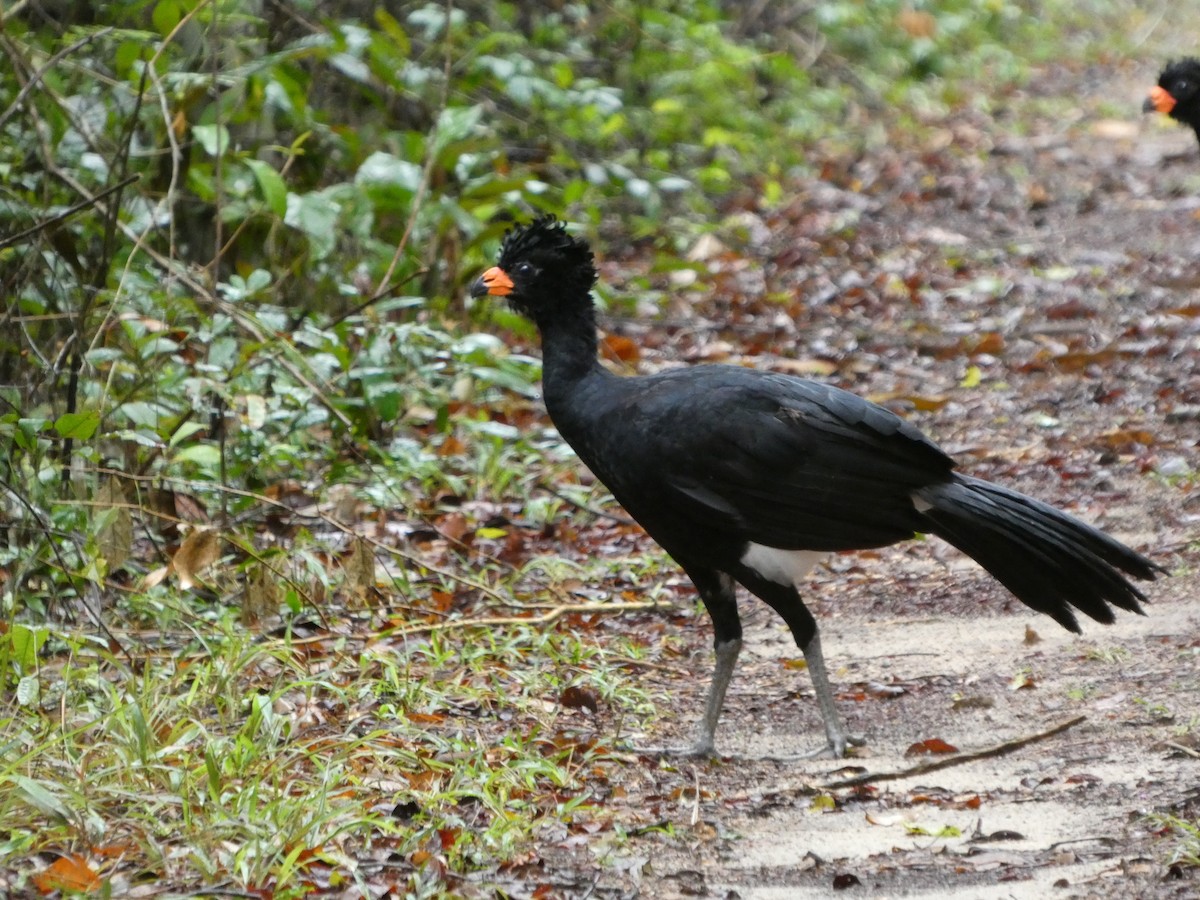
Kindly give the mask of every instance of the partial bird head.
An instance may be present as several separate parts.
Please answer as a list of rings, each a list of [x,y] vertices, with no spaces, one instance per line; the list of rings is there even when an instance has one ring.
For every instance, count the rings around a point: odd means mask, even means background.
[[[561,310],[578,310],[581,304],[590,306],[590,291],[597,277],[592,253],[586,241],[568,234],[564,223],[557,221],[553,215],[544,215],[525,225],[515,225],[504,237],[496,266],[487,269],[470,287],[471,296],[480,297],[485,295],[505,297],[515,310],[539,323]]]
[[[1191,126],[1200,134],[1200,59],[1186,58],[1168,64],[1161,73],[1156,86],[1151,89],[1143,105],[1143,112],[1159,112]]]

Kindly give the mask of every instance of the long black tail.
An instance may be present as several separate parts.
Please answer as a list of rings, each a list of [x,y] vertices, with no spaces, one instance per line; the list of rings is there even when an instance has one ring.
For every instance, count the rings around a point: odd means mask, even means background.
[[[1071,607],[1102,623],[1114,621],[1112,606],[1142,614],[1140,602],[1147,599],[1122,573],[1150,581],[1164,569],[1096,529],[1048,505],[1001,486],[970,477],[957,475],[952,480],[917,491],[918,505],[932,526],[929,530],[972,557],[1029,607],[1049,615],[1072,632],[1081,630]]]

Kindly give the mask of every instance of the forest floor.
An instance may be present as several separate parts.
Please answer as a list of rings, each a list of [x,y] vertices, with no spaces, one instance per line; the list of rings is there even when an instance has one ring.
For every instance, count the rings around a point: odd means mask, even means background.
[[[731,361],[824,378],[901,410],[976,475],[1001,482],[1073,512],[1149,554],[1172,575],[1149,586],[1146,618],[1122,615],[1111,628],[1087,621],[1080,637],[1023,607],[970,561],[936,540],[832,559],[812,576],[805,594],[821,625],[826,656],[847,724],[869,741],[849,760],[778,762],[818,744],[822,730],[806,672],[782,622],[754,599],[745,597],[746,642],[718,734],[719,760],[673,762],[630,755],[620,776],[627,839],[599,857],[588,892],[598,896],[789,898],[827,896],[840,887],[859,897],[1193,897],[1200,893],[1200,872],[1172,861],[1184,837],[1153,816],[1200,819],[1200,544],[1200,151],[1190,130],[1137,113],[1154,71],[1130,65],[1125,71],[1046,69],[986,116],[960,112],[859,159],[828,162],[820,178],[798,185],[782,209],[738,214],[745,241],[694,247],[705,270],[697,286],[662,278],[676,305],[660,319],[609,320],[608,329],[638,342],[643,371],[677,360]],[[712,661],[709,623],[699,614],[680,630],[687,649],[675,665],[650,668],[636,677],[665,712],[634,740],[685,741],[698,718]],[[934,757],[907,755],[911,747],[933,741],[989,754],[935,771],[901,774]],[[618,295],[632,258],[606,262],[601,275]],[[1070,723],[1065,731],[1013,747],[998,746]],[[880,774],[897,777],[838,788],[837,781]]]

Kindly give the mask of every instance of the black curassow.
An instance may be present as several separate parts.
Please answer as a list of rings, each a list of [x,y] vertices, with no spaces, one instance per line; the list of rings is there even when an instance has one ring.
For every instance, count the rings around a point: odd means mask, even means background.
[[[1105,624],[1114,621],[1113,607],[1139,613],[1144,595],[1120,573],[1152,580],[1160,567],[1112,538],[1054,508],[1009,489],[955,472],[955,462],[911,424],[883,408],[838,388],[790,376],[728,365],[707,365],[623,378],[600,366],[592,290],[597,274],[589,246],[548,215],[508,231],[497,262],[471,285],[472,296],[500,296],[537,325],[543,344],[543,395],[552,422],[570,446],[628,512],[691,577],[713,622],[716,662],[693,754],[713,755],[715,730],[743,638],[734,589],[740,583],[784,618],[807,662],[828,740],[818,751],[841,757],[852,742],[837,711],[825,667],[816,621],[801,599],[796,584],[815,563],[830,552],[882,547],[925,533],[936,534],[975,559],[1024,603],[1078,633],[1075,610]]]
[[[1169,63],[1161,72],[1157,85],[1152,88],[1143,104],[1143,113],[1157,111],[1191,127],[1200,140],[1200,60],[1193,58],[1185,58]]]

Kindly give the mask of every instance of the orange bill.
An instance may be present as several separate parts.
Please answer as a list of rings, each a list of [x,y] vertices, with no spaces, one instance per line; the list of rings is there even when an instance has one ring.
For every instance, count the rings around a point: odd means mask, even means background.
[[[486,289],[486,294],[497,296],[506,296],[512,292],[514,285],[508,274],[497,265],[488,269],[481,275],[479,280]]]
[[[1160,113],[1166,114],[1170,114],[1176,104],[1175,98],[1166,90],[1160,86],[1155,86],[1150,89],[1148,97],[1145,104],[1145,108],[1152,108]]]

